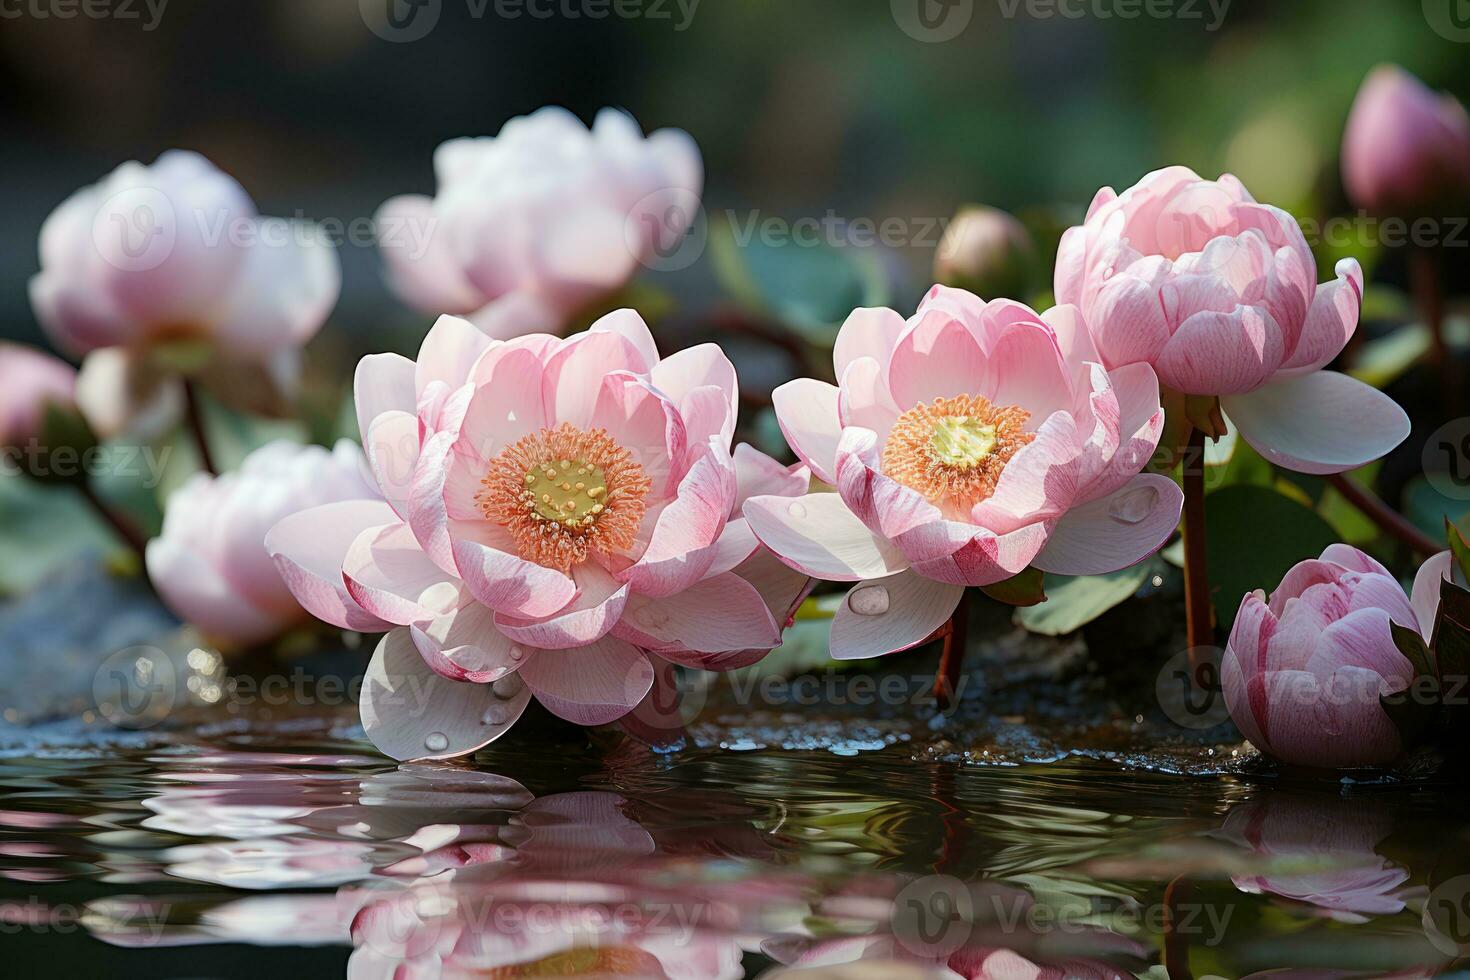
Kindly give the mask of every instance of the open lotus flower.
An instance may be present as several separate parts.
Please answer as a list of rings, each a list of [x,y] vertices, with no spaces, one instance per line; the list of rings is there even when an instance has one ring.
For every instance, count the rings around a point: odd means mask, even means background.
[[[1303,473],[1324,474],[1352,469],[1385,455],[1409,434],[1408,417],[1389,397],[1344,374],[1320,370],[1340,352],[1357,326],[1363,286],[1362,270],[1352,258],[1338,262],[1335,280],[1317,286],[1314,258],[1296,221],[1283,210],[1255,202],[1241,182],[1230,174],[1211,182],[1178,165],[1151,173],[1121,195],[1106,187],[1095,196],[1084,224],[1066,231],[1059,248],[1055,272],[1056,299],[1080,307],[1103,364],[1110,370],[1136,363],[1151,363],[1163,385],[1185,395],[1215,396],[1243,438],[1272,462]]]
[[[284,583],[264,545],[267,530],[291,513],[331,502],[347,501],[359,508],[382,500],[370,481],[362,451],[353,443],[343,439],[331,450],[281,440],[252,451],[237,471],[217,477],[196,473],[169,497],[162,534],[147,545],[146,562],[149,576],[167,606],[220,646],[236,648],[267,641],[311,619]]]
[[[505,339],[534,331],[560,332],[572,314],[625,286],[640,266],[677,247],[696,213],[704,175],[699,150],[687,133],[666,128],[644,138],[634,120],[622,111],[603,109],[590,129],[566,109],[550,106],[508,122],[496,137],[455,139],[440,146],[434,156],[437,196],[410,195],[389,199],[377,214],[381,250],[392,286],[405,303],[427,312],[463,314],[494,337]]]
[[[126,162],[97,184],[76,191],[47,218],[40,235],[41,270],[30,282],[30,298],[38,319],[58,348],[85,359],[79,398],[98,431],[107,436],[131,423],[133,416],[167,402],[174,369],[185,363],[222,396],[250,408],[269,407],[293,392],[299,370],[299,350],[322,325],[339,296],[340,268],[335,251],[313,227],[300,222],[260,218],[242,186],[197,153],[171,149],[150,166]]]
[[[378,748],[395,757],[447,757],[471,752],[496,738],[520,715],[532,693],[549,710],[578,724],[599,725],[624,717],[649,694],[656,672],[647,652],[687,666],[722,670],[751,663],[778,644],[790,611],[808,586],[806,577],[757,555],[758,543],[735,508],[750,492],[801,494],[808,478],[742,446],[731,456],[737,393],[734,368],[716,345],[701,345],[662,359],[638,314],[624,309],[600,319],[589,331],[564,340],[543,334],[494,341],[466,320],[443,316],[426,337],[416,363],[395,355],[370,355],[357,368],[356,403],[368,456],[387,502],[334,504],[291,516],[272,530],[266,541],[295,595],[320,618],[353,630],[392,629],[372,659],[361,701],[364,726]]]
[[[64,361],[38,350],[13,343],[0,343],[0,450],[21,448],[32,440],[40,438],[48,404],[64,409],[73,407],[77,371]]]
[[[1342,151],[1342,176],[1351,201],[1376,214],[1419,216],[1437,207],[1461,205],[1470,197],[1470,116],[1463,105],[1451,95],[1435,93],[1398,65],[1379,65],[1366,77],[1355,99],[1345,130]]]
[[[1439,604],[1439,581],[1449,569],[1448,551],[1424,564],[1416,577],[1412,601],[1385,567],[1356,548],[1334,543],[1317,559],[1296,564],[1268,599],[1260,589],[1243,597],[1221,668],[1222,689],[1232,718],[1245,736],[1264,753],[1290,764],[1321,768],[1349,768],[1391,763],[1402,751],[1400,734],[1380,704],[1380,696],[1406,691],[1413,679],[1413,667],[1394,642],[1389,622],[1415,630],[1429,640]]]
[[[966,586],[991,586],[1029,567],[1070,575],[1103,573],[1131,565],[1158,550],[1178,523],[1183,495],[1167,477],[1139,473],[1156,448],[1164,420],[1156,378],[1147,363],[1109,371],[1100,366],[1076,309],[1062,306],[1041,315],[1009,299],[986,303],[966,292],[936,285],[909,321],[889,309],[858,309],[843,325],[833,354],[840,387],[805,378],[785,384],[774,393],[776,413],[789,444],[814,474],[838,490],[793,500],[766,496],[748,500],[743,512],[759,539],[790,566],[824,580],[858,582],[837,614],[831,630],[831,654],[840,659],[864,658],[904,649],[921,642],[953,612]]]

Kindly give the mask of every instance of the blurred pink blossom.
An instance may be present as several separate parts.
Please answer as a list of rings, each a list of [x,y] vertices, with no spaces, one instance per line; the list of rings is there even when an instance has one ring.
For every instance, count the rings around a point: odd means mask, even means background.
[[[1451,95],[1432,92],[1420,80],[1397,65],[1380,65],[1368,74],[1358,92],[1345,128],[1342,151],[1342,176],[1352,203],[1378,215],[1421,216],[1440,206],[1463,204],[1470,196],[1470,119],[1464,106]]]
[[[265,547],[265,533],[281,519],[297,511],[336,501],[360,510],[381,501],[368,476],[363,454],[355,444],[344,439],[332,450],[277,440],[252,452],[237,471],[216,477],[197,472],[170,496],[161,535],[149,543],[146,557],[149,576],[168,607],[214,642],[231,649],[264,642],[310,619],[283,581]]]
[[[462,314],[492,336],[505,339],[533,332],[560,333],[574,313],[622,288],[644,264],[675,248],[696,216],[703,178],[700,151],[686,132],[665,128],[645,138],[627,113],[604,108],[590,129],[563,107],[549,106],[507,123],[496,137],[454,139],[435,151],[436,196],[406,195],[386,201],[376,217],[381,252],[392,286],[406,303],[425,312]]]
[[[936,285],[908,321],[889,309],[861,309],[851,314],[837,338],[834,357],[838,386],[810,379],[791,381],[774,392],[775,411],[790,446],[815,475],[838,490],[793,500],[762,495],[747,501],[744,512],[761,541],[790,566],[822,579],[857,583],[833,620],[830,649],[838,659],[866,658],[909,648],[922,641],[954,611],[966,586],[995,585],[1028,567],[1074,576],[1109,572],[1138,562],[1162,546],[1178,523],[1183,495],[1167,477],[1140,473],[1157,446],[1163,422],[1157,379],[1147,363],[1104,370],[1077,309],[1063,305],[1040,315],[1013,300],[982,301],[971,293]]]
[[[1137,363],[1152,364],[1162,385],[1187,395],[1219,396],[1224,412],[1246,440],[1272,462],[1297,471],[1320,474],[1346,471],[1383,456],[1409,435],[1408,417],[1389,397],[1346,375],[1321,369],[1341,351],[1358,324],[1363,275],[1356,259],[1338,262],[1335,280],[1317,285],[1315,260],[1296,221],[1285,210],[1257,203],[1236,177],[1226,174],[1217,181],[1204,180],[1188,168],[1175,166],[1151,173],[1120,195],[1105,187],[1095,196],[1084,224],[1067,230],[1059,248],[1055,272],[1056,301],[1080,307],[1102,361],[1110,370]]]
[[[443,316],[424,340],[417,362],[387,353],[364,358],[356,374],[356,402],[367,453],[386,503],[325,505],[288,518],[271,531],[267,544],[297,598],[320,618],[345,627],[391,629],[368,669],[361,705],[366,732],[385,753],[400,758],[456,756],[488,744],[516,720],[532,693],[548,710],[581,725],[607,724],[629,714],[653,688],[656,668],[649,655],[700,669],[727,669],[751,663],[780,643],[783,626],[809,585],[807,578],[764,556],[737,507],[751,493],[799,494],[807,487],[806,469],[784,467],[743,445],[731,453],[737,398],[735,370],[718,346],[706,344],[661,359],[639,315],[622,309],[567,340],[544,334],[495,341],[464,319]]]
[[[82,370],[83,406],[105,436],[129,424],[135,414],[157,406],[180,366],[207,376],[226,399],[260,402],[264,383],[278,399],[292,394],[298,377],[300,349],[323,325],[339,294],[340,270],[336,251],[311,227],[301,222],[261,218],[242,186],[197,153],[171,149],[151,165],[126,162],[97,184],[76,191],[47,218],[40,235],[41,270],[30,282],[30,298],[38,319],[58,348],[86,360]]]
[[[73,408],[76,370],[57,358],[39,350],[12,343],[0,343],[0,448],[18,447],[40,437],[47,404],[53,404],[61,408]]]

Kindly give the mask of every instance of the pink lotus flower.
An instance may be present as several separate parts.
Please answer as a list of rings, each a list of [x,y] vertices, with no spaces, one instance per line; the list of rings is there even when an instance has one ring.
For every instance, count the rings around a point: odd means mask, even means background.
[[[1225,413],[1246,440],[1272,462],[1297,471],[1319,474],[1346,471],[1383,456],[1409,434],[1408,417],[1391,399],[1353,378],[1321,369],[1340,352],[1357,325],[1364,281],[1356,260],[1338,262],[1335,281],[1316,285],[1314,258],[1295,219],[1278,208],[1256,203],[1244,186],[1231,174],[1210,182],[1181,166],[1152,172],[1121,195],[1106,187],[1097,193],[1083,225],[1067,230],[1059,248],[1055,274],[1056,301],[1080,307],[1102,361],[1110,370],[1136,363],[1151,363],[1163,385],[1187,395],[1218,396]]]
[[[1099,363],[1077,310],[1061,306],[1042,315],[1008,299],[986,303],[966,292],[936,285],[908,322],[889,309],[859,309],[848,318],[835,344],[834,359],[840,387],[805,378],[783,385],[774,394],[777,417],[794,452],[837,493],[814,493],[797,501],[765,496],[746,501],[745,514],[760,540],[790,566],[821,579],[857,582],[832,624],[831,653],[839,659],[871,657],[917,645],[952,614],[965,587],[995,584],[1031,566],[1063,575],[1097,574],[1132,565],[1160,548],[1178,523],[1183,495],[1169,478],[1139,473],[1157,446],[1163,422],[1156,377],[1147,363],[1106,371]]]
[[[1296,564],[1268,599],[1260,589],[1243,597],[1221,668],[1222,688],[1231,716],[1244,735],[1264,753],[1290,764],[1322,768],[1348,768],[1388,764],[1403,751],[1399,734],[1380,704],[1380,695],[1403,692],[1413,680],[1413,668],[1393,642],[1389,622],[1417,630],[1428,641],[1438,606],[1438,580],[1450,570],[1448,551],[1424,564],[1416,577],[1412,602],[1392,575],[1374,559],[1349,545],[1333,544],[1317,559]]]
[[[1376,848],[1394,829],[1391,813],[1360,799],[1270,796],[1235,807],[1228,815],[1221,832],[1224,837],[1284,868],[1279,872],[1268,866],[1264,874],[1232,876],[1235,887],[1248,894],[1271,894],[1312,905],[1326,917],[1345,922],[1363,922],[1372,916],[1397,914],[1405,908],[1404,898],[1410,871],[1378,854]]]
[[[394,757],[448,757],[473,751],[496,738],[518,717],[532,693],[548,710],[582,725],[604,724],[624,717],[648,695],[656,673],[648,653],[695,668],[726,669],[754,662],[779,643],[783,627],[808,579],[757,554],[758,543],[736,508],[751,493],[803,493],[808,479],[742,446],[731,455],[737,392],[734,368],[716,345],[702,345],[662,359],[638,314],[626,309],[600,319],[589,331],[565,340],[538,333],[506,342],[491,339],[465,320],[443,316],[425,339],[417,363],[392,354],[369,356],[357,368],[356,401],[367,454],[387,503],[329,505],[292,516],[274,528],[266,541],[291,589],[308,609],[329,622],[354,630],[391,629],[368,668],[361,704],[366,731],[380,749]]]
[[[1437,207],[1462,203],[1470,196],[1470,115],[1452,95],[1435,93],[1407,71],[1396,65],[1379,65],[1366,77],[1357,95],[1345,129],[1342,151],[1342,176],[1350,198],[1358,206],[1377,214],[1417,217]]]
[[[47,218],[40,235],[41,270],[30,282],[31,302],[39,320],[59,349],[86,358],[80,384],[94,389],[83,402],[95,404],[103,432],[127,423],[132,412],[157,404],[173,375],[148,355],[162,349],[189,350],[189,358],[228,398],[260,401],[263,382],[279,397],[291,394],[299,368],[299,350],[322,325],[339,295],[340,269],[335,250],[305,223],[260,218],[241,185],[196,153],[172,149],[150,166],[129,161],[97,184],[78,190]]]
[[[336,501],[360,510],[381,502],[368,477],[364,457],[356,445],[344,439],[332,451],[279,440],[257,449],[245,459],[238,471],[214,477],[198,472],[170,496],[161,535],[149,543],[145,557],[149,576],[167,606],[215,642],[229,649],[267,641],[310,619],[284,583],[264,545],[265,534],[276,522],[297,511]]]
[[[678,244],[696,213],[703,177],[699,150],[686,132],[666,129],[644,138],[632,118],[616,109],[601,110],[590,130],[572,113],[554,105],[508,122],[497,137],[455,139],[440,146],[434,156],[437,196],[408,195],[388,200],[376,215],[381,250],[392,286],[407,304],[427,312],[463,314],[492,336],[505,339],[534,331],[559,332],[574,312],[621,289],[644,263]]]
[[[76,372],[70,365],[42,351],[16,344],[0,342],[0,449],[13,449],[39,438],[48,403],[64,409],[73,407]]]

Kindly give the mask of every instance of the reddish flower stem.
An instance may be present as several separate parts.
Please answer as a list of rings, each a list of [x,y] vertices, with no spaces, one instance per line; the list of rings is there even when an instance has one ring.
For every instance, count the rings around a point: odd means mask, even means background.
[[[1205,511],[1204,458],[1205,433],[1195,426],[1191,430],[1182,470],[1183,492],[1184,496],[1182,534],[1183,539],[1186,612],[1186,632],[1191,673],[1195,683],[1200,686],[1203,681],[1202,671],[1208,661],[1204,654],[1205,649],[1213,646],[1213,627],[1207,561]]]
[[[1345,474],[1339,473],[1328,476],[1329,483],[1347,500],[1381,529],[1403,543],[1416,552],[1427,557],[1444,550],[1448,546],[1443,542],[1438,542],[1391,508],[1371,491],[1350,478]]]
[[[966,604],[963,595],[950,619],[934,633],[931,639],[938,638],[943,640],[940,662],[936,675],[933,693],[941,711],[948,711],[955,702],[958,693],[968,632],[968,620]]]
[[[1165,966],[1169,980],[1192,980],[1188,938],[1181,932],[1179,909],[1191,890],[1191,883],[1181,875],[1172,880],[1166,888],[1164,896],[1164,912],[1163,933]]]
[[[97,514],[138,557],[141,561],[146,559],[146,541],[140,531],[125,517],[106,504],[96,493],[89,480],[84,478],[76,482],[79,493]]]
[[[183,385],[187,426],[193,438],[199,458],[201,469],[213,476],[217,476],[219,472],[216,466],[209,444],[197,391],[193,382],[185,378]]]
[[[1463,402],[1461,387],[1457,382],[1456,367],[1445,337],[1444,322],[1444,297],[1441,279],[1438,252],[1428,248],[1412,248],[1408,258],[1411,287],[1418,307],[1430,334],[1432,362],[1439,376],[1440,393],[1443,410],[1451,416],[1460,416]]]

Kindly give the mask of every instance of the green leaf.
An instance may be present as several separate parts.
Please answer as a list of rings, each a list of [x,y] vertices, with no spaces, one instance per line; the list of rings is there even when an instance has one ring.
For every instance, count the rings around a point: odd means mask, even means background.
[[[1033,607],[1048,600],[1044,579],[1044,573],[1033,567],[1029,567],[1011,578],[995,584],[980,588],[989,597],[1006,604],[1019,607]]]
[[[857,307],[888,305],[887,277],[874,249],[855,246],[834,247],[825,243],[795,239],[788,233],[774,238],[761,232],[762,216],[754,212],[746,224],[729,219],[710,223],[709,245],[714,271],[725,290],[747,309],[769,316],[799,332],[812,343],[830,344],[842,322]]]
[[[1380,695],[1380,705],[1398,730],[1403,745],[1408,749],[1418,745],[1440,720],[1442,687],[1433,655],[1418,631],[1390,621],[1390,629],[1395,645],[1413,667],[1409,684],[1402,692]]]
[[[1355,356],[1353,366],[1347,373],[1359,380],[1381,389],[1398,379],[1423,358],[1431,347],[1430,333],[1423,325],[1414,324],[1397,329],[1386,335],[1363,343]]]
[[[1085,625],[1134,595],[1144,583],[1159,568],[1154,560],[1149,560],[1129,568],[1103,575],[1074,577],[1050,576],[1047,581],[1047,598],[1042,604],[1019,609],[1015,613],[1015,621],[1031,632],[1051,636],[1057,636],[1069,633]]]
[[[1470,618],[1460,619],[1470,605],[1470,593],[1445,580],[1441,585],[1441,605],[1434,632],[1434,654],[1438,669],[1439,685],[1442,692],[1442,713],[1443,737],[1446,747],[1457,754],[1462,752],[1470,733]]]
[[[1446,517],[1445,524],[1449,547],[1455,562],[1465,579],[1470,580],[1470,543],[1466,539],[1464,533],[1452,522]]]
[[[1220,628],[1229,630],[1244,596],[1255,589],[1272,590],[1296,562],[1317,557],[1327,546],[1337,541],[1336,531],[1312,509],[1270,488],[1251,485],[1236,485],[1223,488],[1206,498],[1206,542],[1211,589]]]
[[[29,590],[66,565],[86,557],[107,556],[123,549],[108,527],[97,518],[73,488],[43,485],[21,475],[0,476],[0,592],[17,593]]]

